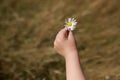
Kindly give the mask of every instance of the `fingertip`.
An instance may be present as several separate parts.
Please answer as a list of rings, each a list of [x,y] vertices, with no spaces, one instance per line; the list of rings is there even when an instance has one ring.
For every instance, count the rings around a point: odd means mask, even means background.
[[[72,31],[69,31],[68,39],[71,39],[72,38],[73,40],[74,36]]]
[[[69,31],[70,35],[73,35],[73,32],[71,30]]]
[[[62,32],[68,31],[64,28],[59,31]]]
[[[64,28],[60,30],[57,35],[57,38],[65,38],[66,36],[66,32],[68,31]]]

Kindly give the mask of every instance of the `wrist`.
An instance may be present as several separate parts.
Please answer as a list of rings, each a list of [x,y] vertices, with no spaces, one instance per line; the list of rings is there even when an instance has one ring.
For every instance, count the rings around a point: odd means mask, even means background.
[[[73,52],[68,52],[65,57],[65,61],[66,60],[77,58],[79,57],[78,51],[71,51]]]

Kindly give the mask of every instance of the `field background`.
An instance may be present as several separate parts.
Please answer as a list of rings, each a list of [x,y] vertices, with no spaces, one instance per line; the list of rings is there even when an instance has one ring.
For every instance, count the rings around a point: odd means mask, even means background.
[[[64,20],[70,17],[74,17],[78,20],[77,28],[74,32],[76,38],[80,56],[82,66],[86,76],[88,80],[120,80],[120,0],[0,0],[0,80],[65,80],[65,63],[63,58],[56,53],[53,47],[53,43],[56,35],[59,30],[64,28]]]

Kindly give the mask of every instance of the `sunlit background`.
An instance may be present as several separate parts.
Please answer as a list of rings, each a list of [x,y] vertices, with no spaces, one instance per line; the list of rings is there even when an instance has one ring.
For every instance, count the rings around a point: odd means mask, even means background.
[[[65,63],[63,58],[57,54],[53,47],[54,40],[57,33],[60,29],[64,28],[64,22],[66,18],[72,17],[76,18],[77,22],[78,22],[76,30],[74,32],[77,42],[80,58],[81,63],[86,76],[88,80],[120,80],[120,0],[0,0],[0,80],[66,80],[65,69]]]

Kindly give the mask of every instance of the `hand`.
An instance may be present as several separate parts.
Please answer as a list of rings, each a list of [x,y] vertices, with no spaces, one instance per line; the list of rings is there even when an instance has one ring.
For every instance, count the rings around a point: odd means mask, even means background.
[[[77,52],[76,42],[73,34],[72,31],[68,31],[65,29],[61,29],[63,30],[60,30],[56,37],[56,38],[54,42],[54,47],[57,52],[62,56],[65,58],[69,55],[74,54],[78,53]]]

